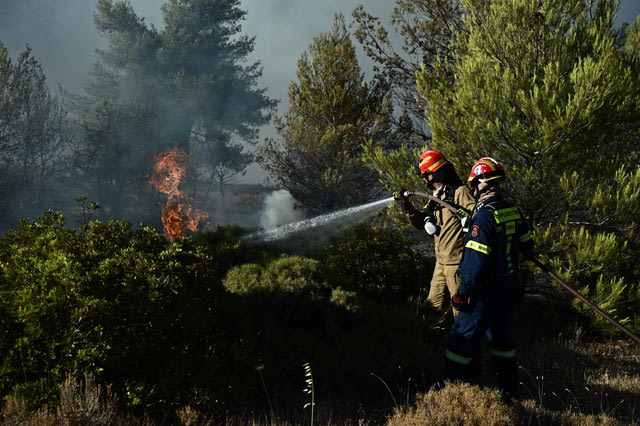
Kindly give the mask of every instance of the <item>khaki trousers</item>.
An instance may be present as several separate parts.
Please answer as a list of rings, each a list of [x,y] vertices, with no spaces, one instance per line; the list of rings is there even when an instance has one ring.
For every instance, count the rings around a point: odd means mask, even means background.
[[[456,273],[460,264],[442,264],[436,263],[431,282],[427,301],[432,307],[438,311],[444,311],[450,307],[450,299],[456,292],[460,284],[459,278]],[[458,313],[457,309],[453,309],[454,318]]]

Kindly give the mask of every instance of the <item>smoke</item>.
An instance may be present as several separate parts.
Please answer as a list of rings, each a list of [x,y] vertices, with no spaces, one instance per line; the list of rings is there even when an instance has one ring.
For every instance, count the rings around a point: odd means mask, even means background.
[[[10,57],[15,58],[29,46],[35,59],[39,60],[53,94],[58,84],[67,92],[81,94],[89,76],[90,64],[96,61],[95,49],[105,49],[108,43],[97,34],[92,15],[98,0],[0,0],[0,40],[9,50]],[[316,36],[331,29],[335,13],[340,12],[349,20],[352,12],[361,2],[365,10],[375,16],[390,30],[390,16],[396,2],[391,0],[328,0],[321,2],[314,0],[240,0],[240,8],[247,12],[246,20],[241,22],[243,35],[255,38],[255,50],[247,59],[249,64],[259,60],[264,72],[257,82],[258,87],[265,88],[267,97],[281,101],[277,112],[280,116],[288,109],[288,85],[296,79],[297,61],[308,48]],[[136,160],[141,155],[134,150],[148,150],[157,147],[156,141],[135,131],[128,132],[123,129],[124,149],[118,170],[114,172],[116,164],[105,164],[105,186],[114,189],[112,193],[91,191],[86,181],[71,182],[80,188],[71,192],[66,186],[48,192],[46,203],[30,206],[30,211],[20,210],[20,217],[37,216],[46,209],[79,211],[79,207],[73,200],[80,196],[88,196],[88,200],[99,202],[103,207],[98,214],[138,223],[151,223],[159,226],[160,216],[154,194],[117,193],[117,189],[127,186],[116,184],[135,178]],[[215,218],[215,223],[261,224],[264,229],[271,229],[302,219],[303,211],[294,208],[294,203],[287,191],[276,191],[266,199],[259,219],[255,211],[260,209],[260,197],[252,195],[251,203],[242,198],[237,204],[225,204],[225,218]],[[127,0],[136,13],[148,25],[162,30],[164,24],[161,8],[169,0]],[[640,4],[635,0],[622,0],[617,22],[633,22],[640,11]],[[167,131],[158,131],[157,135],[171,133],[178,114],[170,104],[162,110],[171,112],[164,117],[158,110],[155,119]],[[265,182],[266,172],[254,163],[240,182],[259,184]],[[358,47],[358,58],[364,73],[371,75],[372,64]],[[260,139],[274,135],[274,125],[262,127]],[[147,97],[161,103],[166,97],[161,93],[150,90]],[[138,211],[128,206],[149,204],[149,211]],[[233,192],[231,188],[224,190],[240,199],[238,185],[229,185],[237,188]],[[0,232],[16,223],[13,219],[6,224],[0,224]],[[213,200],[213,196],[207,193],[202,198]],[[222,108],[221,115],[232,110]],[[225,99],[221,98],[219,104],[226,105]],[[261,187],[260,191],[272,189]]]
[[[293,198],[289,192],[285,189],[272,192],[264,199],[264,209],[261,214],[260,219],[260,226],[264,229],[268,230],[303,219],[304,215],[301,209],[297,209]]]

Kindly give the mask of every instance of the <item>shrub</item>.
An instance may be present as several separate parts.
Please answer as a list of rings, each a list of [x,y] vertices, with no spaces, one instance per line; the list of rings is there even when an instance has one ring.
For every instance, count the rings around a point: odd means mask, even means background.
[[[297,256],[281,255],[280,257],[273,259],[263,266],[253,263],[238,265],[231,268],[223,281],[224,288],[233,293],[243,295],[267,294],[293,297],[300,296],[307,296],[313,299],[325,299],[329,293],[328,286],[323,280],[320,264],[318,260]]]
[[[119,222],[89,222],[80,234],[65,227],[66,222],[60,213],[49,212],[32,223],[23,219],[16,231],[8,232],[0,241],[0,331],[1,366],[0,391],[4,395],[12,394],[29,402],[34,408],[43,404],[55,405],[58,385],[68,376],[75,377],[91,374],[102,383],[111,384],[125,406],[142,407],[161,401],[177,403],[192,398],[194,394],[205,395],[200,402],[215,398],[230,389],[216,384],[230,379],[228,366],[248,358],[237,354],[246,351],[242,340],[233,336],[233,327],[226,323],[236,312],[229,309],[235,304],[225,301],[228,296],[217,277],[222,266],[214,261],[216,248],[185,238],[172,244],[150,227],[142,226],[133,231],[131,224]],[[226,246],[220,237],[218,247]]]
[[[328,272],[332,277],[331,281],[341,283],[341,287],[359,290],[374,300],[387,303],[406,303],[409,299],[418,297],[420,290],[429,282],[433,266],[432,262],[415,254],[411,248],[412,241],[396,230],[379,228],[363,223],[351,229],[337,241],[326,248],[324,261]]]
[[[497,390],[484,391],[477,387],[466,383],[460,384],[447,384],[444,388],[419,395],[414,406],[405,408],[397,408],[394,414],[389,419],[387,426],[424,425],[475,425],[520,424],[515,421],[517,415],[514,409],[503,403]]]
[[[229,291],[236,294],[241,295],[249,294],[259,292],[270,292],[271,288],[267,287],[263,280],[263,269],[260,265],[250,263],[232,267],[228,272],[223,282],[224,287]],[[270,285],[272,283],[266,283]]]

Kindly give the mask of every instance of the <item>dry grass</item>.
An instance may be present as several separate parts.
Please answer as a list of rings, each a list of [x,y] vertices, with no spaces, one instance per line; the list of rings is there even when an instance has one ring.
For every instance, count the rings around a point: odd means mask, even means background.
[[[415,404],[410,407],[397,408],[386,424],[392,426],[445,425],[520,425],[524,424],[545,425],[559,424],[564,425],[586,426],[593,425],[616,425],[639,424],[633,421],[629,422],[616,419],[603,412],[595,414],[587,414],[575,411],[568,408],[561,411],[555,411],[544,408],[536,401],[529,399],[513,403],[508,405],[502,402],[498,391],[489,389],[482,389],[477,386],[464,383],[449,383],[440,390],[432,390],[424,394],[419,395]]]
[[[496,390],[463,383],[448,383],[441,389],[416,394],[413,403],[407,402],[397,406],[388,416],[372,416],[371,408],[362,407],[361,413],[346,416],[325,400],[317,403],[314,424],[324,426],[385,424],[391,426],[434,425],[617,425],[640,425],[640,350],[626,341],[600,342],[586,342],[581,332],[568,337],[525,339],[519,348],[522,400],[506,405]],[[146,425],[155,424],[147,419],[124,419],[116,413],[117,397],[107,388],[98,386],[90,375],[79,381],[68,378],[60,387],[60,405],[55,409],[44,408],[35,413],[30,413],[25,402],[12,397],[6,397],[2,413],[2,425]],[[193,426],[216,425],[289,426],[310,423],[310,411],[302,408],[293,413],[254,413],[248,409],[245,415],[203,413],[188,405],[177,410],[174,417],[177,424]],[[490,377],[486,374],[479,382],[490,383]]]
[[[6,398],[2,413],[2,425],[46,426],[53,425],[77,425],[96,426],[117,424],[118,420],[116,412],[117,398],[111,391],[109,387],[105,389],[96,384],[93,376],[85,374],[84,381],[79,381],[69,376],[60,387],[60,405],[54,410],[49,410],[47,406],[39,410],[35,414],[29,413],[26,402],[11,396]]]
[[[484,391],[479,388],[462,382],[461,384],[448,384],[440,390],[433,390],[419,396],[414,406],[404,409],[396,409],[394,414],[389,419],[387,425],[394,426],[443,425],[453,425],[512,424],[516,414],[513,409],[502,402],[498,391]]]

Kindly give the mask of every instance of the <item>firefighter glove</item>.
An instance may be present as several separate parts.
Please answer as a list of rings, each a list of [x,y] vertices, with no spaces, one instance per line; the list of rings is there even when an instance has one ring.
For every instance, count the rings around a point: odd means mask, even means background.
[[[408,198],[413,195],[413,192],[407,190],[402,188],[399,189],[393,192],[393,196],[396,201],[408,201]]]
[[[435,223],[434,219],[430,216],[426,216],[424,222],[424,228],[428,235],[438,235],[440,230],[440,227]]]
[[[456,293],[451,299],[451,303],[453,307],[457,310],[461,312],[470,313],[473,311],[473,304],[470,296],[463,296]]]
[[[416,210],[409,199],[410,196],[413,195],[411,192],[404,189],[399,189],[393,192],[393,196],[395,201],[402,204],[402,208],[405,213],[410,213],[415,210]]]
[[[468,216],[464,216],[461,220],[461,226],[465,234],[468,233],[469,229],[469,223],[470,221]]]

